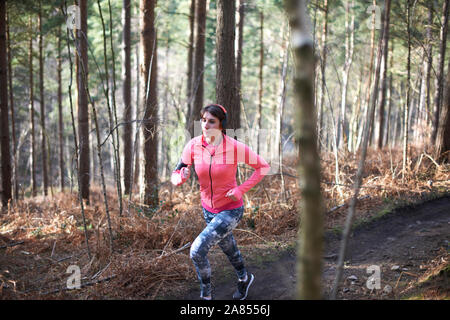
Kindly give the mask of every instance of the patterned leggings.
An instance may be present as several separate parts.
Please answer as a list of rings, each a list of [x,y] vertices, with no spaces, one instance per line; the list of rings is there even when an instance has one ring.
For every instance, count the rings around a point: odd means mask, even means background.
[[[197,275],[200,282],[201,293],[201,297],[203,297],[211,295],[211,268],[207,256],[210,248],[217,244],[224,252],[235,269],[237,276],[241,279],[245,278],[246,272],[244,265],[243,259],[231,231],[237,226],[243,215],[244,210],[243,206],[235,209],[222,211],[216,214],[210,212],[203,208],[203,214],[207,225],[204,230],[200,233],[193,243],[190,250],[190,256],[196,269]]]

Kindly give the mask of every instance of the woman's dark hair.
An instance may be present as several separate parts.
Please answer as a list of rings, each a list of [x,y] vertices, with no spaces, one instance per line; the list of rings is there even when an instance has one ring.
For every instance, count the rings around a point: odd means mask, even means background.
[[[207,112],[208,112],[215,117],[218,118],[221,124],[222,128],[222,132],[225,133],[226,127],[227,118],[227,114],[224,111],[220,106],[213,104],[209,104],[211,105],[208,105],[203,108],[202,109],[200,113],[201,119],[206,111]]]

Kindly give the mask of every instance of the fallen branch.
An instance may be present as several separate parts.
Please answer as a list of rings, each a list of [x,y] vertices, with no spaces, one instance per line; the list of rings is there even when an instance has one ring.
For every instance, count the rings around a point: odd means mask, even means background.
[[[103,282],[105,282],[115,278],[116,276],[117,275],[112,275],[112,276],[101,279],[94,281],[92,281],[81,284],[79,289],[96,284]],[[70,289],[66,287],[62,288],[61,288],[46,292],[40,294],[44,295],[57,293],[63,291],[73,290],[75,289]]]
[[[14,242],[0,247],[0,249],[4,249],[4,248],[16,246],[24,243],[24,241],[20,241],[18,242]]]
[[[331,213],[342,207],[346,205],[348,203],[344,203],[342,204],[337,206],[331,209],[327,212],[327,214]],[[366,199],[371,197],[368,195],[365,196],[360,198],[358,198],[358,202],[359,201]]]
[[[168,253],[163,254],[157,257],[156,259],[160,259],[171,255],[177,253],[186,249],[190,247],[191,245],[191,243],[189,242],[187,243],[180,248],[177,249]]]
[[[237,229],[237,228],[233,230],[237,231],[246,232],[251,234],[262,240],[267,243],[269,243],[269,241],[268,241],[256,234],[250,231],[243,229]]]

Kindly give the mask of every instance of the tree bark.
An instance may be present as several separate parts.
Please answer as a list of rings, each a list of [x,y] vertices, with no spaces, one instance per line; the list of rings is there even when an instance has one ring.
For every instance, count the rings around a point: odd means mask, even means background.
[[[43,45],[42,17],[42,0],[40,0],[39,3],[38,27],[39,29],[39,79],[40,87],[39,85],[40,97],[40,110],[41,136],[41,144],[43,175],[43,192],[46,197],[48,193],[48,183],[47,160],[46,135],[45,110],[44,84],[44,73],[43,68],[44,68]]]
[[[442,20],[442,24],[440,32],[440,39],[439,64],[436,73],[436,90],[434,100],[434,112],[432,128],[431,141],[431,145],[435,145],[439,123],[439,118],[442,101],[442,97],[444,82],[444,66],[446,50],[447,34],[448,27],[449,7],[449,0],[444,0],[443,7]]]
[[[15,118],[14,101],[13,86],[12,73],[11,52],[9,26],[10,21],[8,15],[8,8],[6,11],[6,27],[8,63],[8,68],[9,100],[9,105],[11,112],[11,125],[13,149],[13,170],[12,175],[13,182],[12,186],[13,190],[13,200],[15,201],[19,198],[18,175],[18,170],[17,147],[16,133]]]
[[[78,0],[78,4],[80,11],[81,29],[77,31],[78,53],[76,57],[77,90],[78,96],[77,102],[78,106],[79,150],[79,170],[81,179],[79,187],[81,192],[82,197],[89,205],[90,183],[90,161],[89,128],[89,121],[88,100],[86,91],[88,79],[88,66],[87,43],[87,0]]]
[[[34,110],[34,91],[33,68],[33,37],[31,33],[33,29],[32,22],[32,18],[30,15],[29,20],[29,29],[30,33],[29,46],[29,100],[30,124],[30,133],[31,137],[30,148],[30,160],[31,182],[31,193],[34,198],[37,194],[36,167],[36,161],[35,138]]]
[[[441,163],[450,163],[450,68],[449,68],[447,72],[445,88],[444,97],[440,118],[439,128],[438,128],[436,144],[436,159]],[[450,61],[448,66],[450,67]]]
[[[122,77],[123,81],[124,121],[123,143],[124,157],[124,194],[130,194],[132,183],[131,179],[132,167],[132,126],[131,119],[132,115],[131,94],[131,34],[130,30],[131,24],[131,4],[130,0],[123,0],[122,18],[123,24],[123,58]]]
[[[141,44],[143,61],[141,67],[141,75],[143,87],[142,94],[142,102],[145,111],[143,120],[144,122],[143,128],[144,140],[144,157],[145,161],[144,174],[145,183],[144,198],[144,203],[152,209],[158,205],[158,192],[157,147],[158,143],[157,134],[158,116],[157,107],[157,42],[156,29],[154,24],[155,20],[155,12],[156,0],[147,1],[141,0],[140,6],[141,14]]]
[[[188,52],[187,65],[188,65],[187,72],[187,93],[186,91],[187,99],[187,107],[185,128],[189,131],[189,118],[191,118],[192,109],[193,101],[193,85],[192,87],[193,81],[193,68],[194,62],[193,58],[194,54],[194,49],[195,27],[195,16],[196,0],[191,0],[189,20],[190,31]]]
[[[404,111],[403,140],[403,150],[402,173],[402,183],[404,180],[407,168],[408,158],[408,145],[409,123],[409,113],[411,94],[411,0],[407,0],[406,7],[407,5],[407,32],[408,44],[407,67],[407,82],[406,103],[404,107]]]
[[[205,45],[206,9],[207,0],[196,0],[195,11],[196,9],[195,17],[196,21],[195,40],[194,59],[192,83],[192,88],[194,97],[193,108],[189,118],[189,128],[190,136],[194,138],[194,121],[198,121],[200,118],[200,112],[203,106],[204,83],[203,82],[204,65]]]
[[[341,106],[341,111],[339,116],[338,125],[338,132],[337,136],[338,140],[338,147],[342,145],[346,145],[347,139],[347,133],[346,110],[347,100],[348,82],[349,74],[353,59],[354,45],[354,21],[355,19],[354,14],[352,14],[350,26],[349,24],[350,6],[348,2],[345,4],[346,8],[345,23],[346,29],[345,52],[345,60],[343,69],[342,74],[342,83]],[[351,2],[351,8],[353,9],[354,5],[354,1]]]
[[[236,114],[235,121],[236,119],[235,125],[235,129],[236,129],[241,127],[241,123],[240,119],[241,115],[241,110],[240,103],[242,99],[242,67],[243,45],[244,45],[243,36],[245,16],[245,0],[239,0],[239,4],[238,11],[239,15],[238,32],[238,44],[236,62],[236,85],[238,97],[238,101],[239,107],[234,111]]]
[[[256,115],[257,121],[256,120],[257,125],[256,129],[257,141],[257,153],[260,154],[261,134],[260,135],[261,129],[262,121],[262,109],[263,87],[263,77],[264,55],[264,13],[260,11],[260,52],[259,75],[259,79],[258,102],[258,106]]]
[[[371,91],[372,82],[373,74],[374,61],[375,47],[375,39],[376,17],[376,13],[375,9],[376,5],[376,0],[373,0],[373,2],[372,9],[373,7],[372,16],[371,41],[370,56],[369,64],[368,77],[367,76],[368,81],[366,91],[366,96],[365,105],[364,111],[365,109],[367,114],[369,108],[368,107],[370,103]],[[369,139],[369,144],[371,143],[371,139]]]
[[[6,40],[6,1],[0,1],[0,83],[3,83],[0,87],[0,110],[1,126],[0,130],[1,154],[2,193],[2,203],[4,208],[7,207],[8,203],[12,196],[11,179],[10,143],[9,133],[8,102],[7,72],[8,67],[7,60],[7,53],[6,49],[7,45]]]
[[[326,82],[325,71],[326,73],[327,50],[327,45],[328,23],[328,0],[324,0],[323,11],[324,9],[324,20],[322,36],[322,48],[321,71],[321,89],[319,99],[318,132],[318,140],[319,152],[321,149],[321,141],[323,134],[322,135],[323,127],[323,117],[325,98]]]
[[[378,149],[381,149],[383,145],[384,121],[385,106],[386,100],[386,84],[387,80],[388,58],[389,33],[390,15],[390,10],[385,16],[384,22],[383,43],[383,61],[382,66],[383,66],[381,74],[381,97],[379,107],[379,116],[378,120],[379,124],[378,139],[378,144],[377,142]],[[390,0],[386,0],[385,8],[390,8]]]
[[[65,170],[64,163],[64,127],[62,105],[62,79],[61,75],[62,71],[62,58],[61,39],[62,37],[61,26],[59,26],[58,31],[58,43],[57,48],[58,52],[57,63],[58,94],[58,125],[59,147],[59,158],[60,180],[60,187],[63,192],[65,185],[65,180],[64,182],[65,173],[64,175]]]
[[[238,93],[236,83],[235,38],[235,17],[236,5],[235,0],[217,0],[217,16],[216,39],[216,61],[217,65],[216,72],[216,99],[217,103],[225,107],[228,113],[227,124],[227,128],[235,128],[236,122],[236,111],[239,107]]]
[[[294,90],[296,101],[296,140],[299,150],[299,163],[298,170],[301,183],[301,221],[299,233],[299,250],[297,256],[297,299],[321,299],[321,276],[323,239],[323,205],[320,187],[320,164],[317,143],[316,119],[317,115],[314,105],[314,94],[313,90],[314,76],[314,61],[313,44],[310,33],[305,1],[286,0],[285,4],[291,30],[291,43],[294,55],[296,70],[294,78]]]

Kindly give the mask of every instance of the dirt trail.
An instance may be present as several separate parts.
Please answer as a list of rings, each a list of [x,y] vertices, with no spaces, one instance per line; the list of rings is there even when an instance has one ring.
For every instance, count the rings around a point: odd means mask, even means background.
[[[339,291],[338,299],[399,299],[410,280],[423,274],[426,270],[421,265],[450,250],[450,196],[435,200],[425,202],[416,206],[398,209],[376,220],[357,228],[352,234],[349,244],[343,278],[345,280]],[[293,299],[295,290],[295,249],[284,250],[276,261],[261,263],[248,262],[248,267],[255,275],[255,281],[249,293],[248,300],[274,300]],[[340,243],[340,237],[330,232],[326,234],[325,239],[323,274],[324,298],[328,297],[334,279]],[[229,299],[236,287],[235,279],[231,277],[215,284],[215,299]],[[381,289],[370,290],[366,287],[366,282],[370,275],[367,271],[367,267],[373,265],[380,266]],[[198,285],[188,291],[181,299],[198,299]],[[387,285],[394,289],[388,294],[383,290]],[[349,280],[351,275],[353,280]]]

